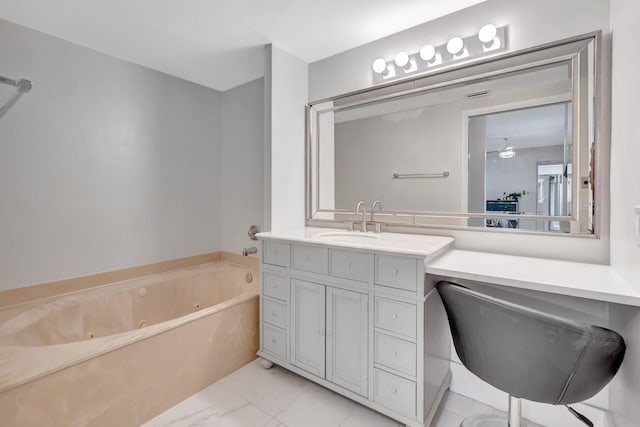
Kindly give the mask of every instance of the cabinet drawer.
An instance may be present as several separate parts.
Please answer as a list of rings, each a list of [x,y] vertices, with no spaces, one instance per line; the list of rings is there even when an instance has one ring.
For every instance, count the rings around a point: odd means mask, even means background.
[[[379,328],[400,334],[412,338],[416,338],[416,305],[395,301],[380,297],[375,297],[375,302],[374,325]]]
[[[286,359],[286,333],[270,326],[263,324],[262,329],[263,335],[262,337],[263,351],[270,353],[282,359]]]
[[[265,240],[263,246],[263,261],[265,264],[278,265],[276,266],[288,267],[290,263],[290,244],[276,241]]]
[[[283,329],[287,329],[287,317],[286,304],[281,302],[277,302],[269,299],[263,299],[262,305],[263,309],[262,313],[263,321],[275,326],[279,327]]]
[[[366,282],[369,280],[369,272],[371,267],[370,262],[370,255],[366,253],[332,249],[331,248],[330,253],[329,275],[349,279]]]
[[[328,274],[328,248],[305,245],[292,245],[292,263],[291,267],[298,270],[311,272],[321,274]]]
[[[416,344],[383,334],[375,332],[374,359],[375,363],[383,365],[409,375],[416,376]]]
[[[263,294],[270,297],[279,299],[285,301],[287,300],[288,293],[287,278],[286,276],[270,273],[263,273]]]
[[[416,291],[417,273],[417,260],[409,258],[387,255],[375,255],[375,283],[380,285],[407,290],[412,291]]]
[[[394,375],[378,369],[374,369],[374,401],[384,407],[411,418],[415,418],[416,414],[416,386],[414,382]]]

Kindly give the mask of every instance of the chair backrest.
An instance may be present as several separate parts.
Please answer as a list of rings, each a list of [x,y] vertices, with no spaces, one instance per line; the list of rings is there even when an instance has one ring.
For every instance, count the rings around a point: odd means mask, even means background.
[[[554,404],[570,404],[588,399],[601,390],[614,376],[622,363],[626,347],[622,336],[611,330],[563,318],[492,297],[456,284],[442,281],[437,284],[448,318],[456,351],[462,362],[470,371],[486,382],[513,396],[539,402]]]

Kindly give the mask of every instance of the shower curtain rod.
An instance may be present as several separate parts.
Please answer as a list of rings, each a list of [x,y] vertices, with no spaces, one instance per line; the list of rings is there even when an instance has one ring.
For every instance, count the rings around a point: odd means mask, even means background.
[[[7,112],[19,99],[23,94],[29,92],[32,88],[32,82],[26,79],[14,80],[0,75],[0,84],[3,84],[15,87],[19,90],[4,106],[0,106],[0,120]]]
[[[16,80],[11,79],[0,75],[0,83],[16,87],[21,92],[25,93],[30,91],[32,87],[32,81],[24,79]]]

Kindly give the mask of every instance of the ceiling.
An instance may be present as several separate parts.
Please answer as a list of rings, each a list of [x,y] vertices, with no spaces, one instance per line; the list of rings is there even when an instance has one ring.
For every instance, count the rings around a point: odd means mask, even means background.
[[[485,0],[227,0],[0,0],[0,18],[7,20],[116,57],[219,90],[224,90],[263,76],[264,44],[271,43],[308,62],[313,62],[478,3]]]
[[[564,144],[566,129],[566,125],[571,123],[571,108],[567,110],[565,116],[565,104],[555,104],[546,106],[529,108],[494,114],[486,115],[486,152],[497,151],[507,146],[512,146],[516,149],[531,148]]]

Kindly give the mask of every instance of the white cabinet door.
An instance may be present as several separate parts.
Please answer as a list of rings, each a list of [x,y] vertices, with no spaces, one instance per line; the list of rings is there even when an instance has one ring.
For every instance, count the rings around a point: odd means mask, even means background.
[[[300,280],[293,279],[291,283],[291,316],[292,346],[291,364],[322,378],[325,376],[325,286]]]
[[[326,379],[344,388],[367,398],[368,337],[368,313],[367,304],[368,296],[360,293],[327,287],[326,291],[327,303],[326,308],[327,312],[326,317],[327,353],[326,351],[327,366]]]

